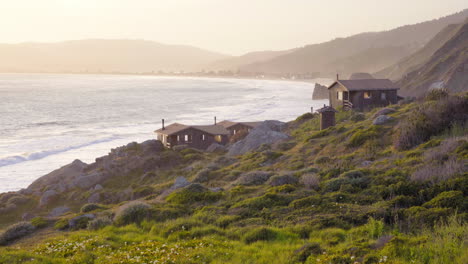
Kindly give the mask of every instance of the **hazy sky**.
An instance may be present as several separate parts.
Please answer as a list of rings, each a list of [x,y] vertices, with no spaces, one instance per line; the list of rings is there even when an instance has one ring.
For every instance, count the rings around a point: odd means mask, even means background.
[[[152,40],[169,44],[185,44],[234,55],[256,50],[281,50],[321,42],[366,31],[376,31],[389,29],[406,24],[416,23],[446,15],[468,8],[468,2],[464,0],[238,0],[0,0],[0,42],[13,43],[32,41],[44,42],[91,38],[123,38]]]

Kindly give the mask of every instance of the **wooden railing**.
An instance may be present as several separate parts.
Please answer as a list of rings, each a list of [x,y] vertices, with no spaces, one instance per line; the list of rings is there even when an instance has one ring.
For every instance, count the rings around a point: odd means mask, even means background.
[[[344,100],[343,103],[343,107],[344,109],[351,110],[353,108],[353,104],[349,101],[348,100]]]

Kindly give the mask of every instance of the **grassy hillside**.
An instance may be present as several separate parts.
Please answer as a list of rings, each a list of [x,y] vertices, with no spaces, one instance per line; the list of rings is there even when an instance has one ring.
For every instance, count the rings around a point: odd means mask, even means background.
[[[290,140],[233,158],[189,149],[177,151],[165,150],[160,156],[173,162],[171,166],[156,168],[143,173],[143,166],[113,177],[102,183],[102,193],[126,192],[130,187],[135,201],[100,204],[84,204],[88,193],[67,193],[56,201],[54,206],[74,203],[72,212],[59,217],[47,217],[47,212],[39,210],[33,221],[9,228],[5,227],[18,221],[22,214],[38,203],[34,194],[26,195],[28,202],[0,218],[6,232],[0,236],[0,242],[7,245],[0,248],[0,263],[465,263],[467,258],[468,180],[466,166],[468,158],[468,128],[467,123],[468,95],[450,96],[440,93],[434,93],[423,101],[392,106],[396,111],[389,114],[390,120],[382,126],[371,124],[379,109],[366,113],[338,112],[336,127],[318,131],[319,121],[317,114],[306,114],[289,123],[286,132],[292,136]],[[121,162],[125,163],[125,157],[145,156],[138,144],[119,149]],[[176,178],[183,176],[193,183],[179,189],[170,188]],[[6,200],[7,194],[2,194],[0,200]],[[85,214],[91,214],[96,217],[91,220]]]

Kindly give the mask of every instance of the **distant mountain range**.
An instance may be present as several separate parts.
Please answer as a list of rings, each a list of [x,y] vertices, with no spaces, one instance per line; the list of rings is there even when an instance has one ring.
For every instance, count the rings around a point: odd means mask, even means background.
[[[55,43],[0,44],[0,72],[124,72],[128,73],[161,71],[198,71],[208,64],[229,57],[229,56],[189,46],[173,45],[166,45],[151,41],[139,40],[111,40],[92,39],[88,40],[80,40]]]
[[[107,40],[97,39],[68,41],[56,43],[40,43],[0,44],[0,72],[50,72],[135,73],[180,72],[225,71],[239,72],[248,75],[275,75],[286,76],[302,74],[318,77],[334,77],[337,72],[343,77],[355,72],[372,72],[375,77],[397,80],[422,66],[449,40],[457,34],[460,25],[468,16],[468,9],[442,18],[411,25],[407,25],[389,31],[363,33],[344,38],[338,38],[327,42],[281,51],[265,51],[253,52],[240,56],[230,56],[189,46],[169,45],[143,40]]]

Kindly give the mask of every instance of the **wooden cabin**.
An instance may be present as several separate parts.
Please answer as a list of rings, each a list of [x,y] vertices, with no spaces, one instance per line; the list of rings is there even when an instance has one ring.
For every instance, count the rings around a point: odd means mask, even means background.
[[[345,80],[340,80],[338,79],[328,87],[330,106],[336,109],[340,107],[344,109],[355,109],[362,111],[377,107],[381,107],[398,103],[398,97],[397,92],[399,89],[393,82],[387,79],[367,79]]]
[[[229,140],[229,136],[230,132],[224,127],[220,125],[201,125],[191,126],[175,123],[165,127],[163,121],[163,127],[155,131],[158,140],[162,142],[164,146],[171,148],[178,145],[186,145],[190,147],[202,150],[206,150],[211,144],[216,143],[223,145],[227,144]]]
[[[262,122],[234,122],[226,120],[217,123],[227,129],[229,132],[230,136],[233,136],[242,131],[244,131],[249,132],[259,124]]]

